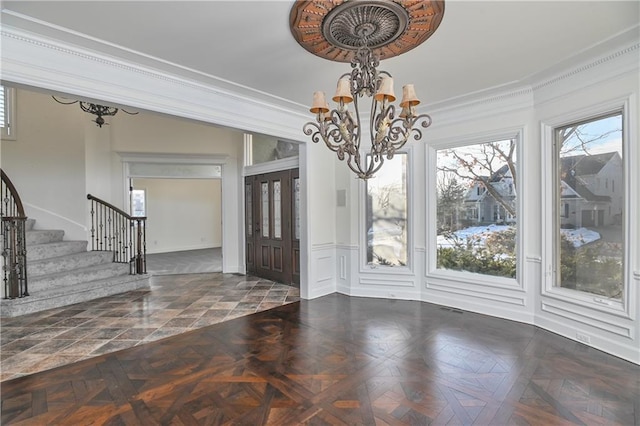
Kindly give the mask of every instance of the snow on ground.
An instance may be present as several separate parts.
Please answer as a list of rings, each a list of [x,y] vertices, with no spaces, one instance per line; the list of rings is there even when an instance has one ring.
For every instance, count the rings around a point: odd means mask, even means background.
[[[507,230],[512,227],[505,225],[498,225],[493,224],[485,226],[478,226],[462,229],[455,232],[449,238],[442,235],[437,236],[437,248],[448,247],[455,247],[456,243],[462,244],[466,244],[468,240],[471,240],[475,246],[483,246],[487,237],[493,233]],[[560,229],[561,232],[576,248],[600,239],[600,233],[585,228],[579,228],[577,229]]]
[[[489,236],[493,233],[507,230],[512,227],[505,225],[498,225],[492,224],[485,226],[478,226],[466,228],[456,231],[449,238],[442,235],[437,235],[437,244],[438,248],[446,247],[450,248],[456,246],[456,243],[465,245],[468,240],[472,240],[474,246],[483,246],[486,239]]]
[[[562,229],[560,230],[564,237],[571,241],[574,247],[577,248],[581,246],[592,242],[600,239],[600,235],[598,232],[584,228],[579,228],[577,229]]]

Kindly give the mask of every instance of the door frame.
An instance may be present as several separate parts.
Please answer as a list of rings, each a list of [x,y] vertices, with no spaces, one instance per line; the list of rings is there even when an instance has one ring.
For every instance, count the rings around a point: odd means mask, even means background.
[[[180,166],[185,165],[208,165],[220,166],[221,170],[220,176],[200,177],[210,179],[221,179],[222,239],[222,265],[223,273],[245,273],[244,250],[239,245],[244,242],[244,221],[238,223],[238,218],[243,210],[238,211],[240,205],[244,204],[243,197],[237,194],[244,186],[238,182],[238,174],[237,160],[226,155],[204,154],[193,155],[185,154],[143,153],[117,152],[121,159],[122,165],[122,196],[126,212],[130,210],[129,183],[130,178],[172,178],[176,176],[160,175],[138,175],[131,172],[132,167],[136,164],[160,164]],[[183,176],[188,179],[195,176]]]
[[[310,250],[309,241],[308,214],[308,201],[309,185],[307,161],[307,147],[305,143],[299,143],[299,156],[282,159],[256,165],[246,166],[243,169],[241,192],[241,202],[242,206],[241,211],[244,219],[245,206],[244,199],[244,178],[253,175],[298,168],[300,183],[300,237],[299,241],[300,245],[300,297],[304,299],[309,299],[309,258]],[[241,247],[242,252],[241,254],[244,268],[246,256],[246,232],[243,221],[241,236],[242,240]]]

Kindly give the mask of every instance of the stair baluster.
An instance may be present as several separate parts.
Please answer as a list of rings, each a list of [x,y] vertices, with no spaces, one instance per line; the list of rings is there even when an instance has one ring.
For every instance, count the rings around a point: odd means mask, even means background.
[[[4,171],[0,169],[1,180],[0,191],[0,209],[3,265],[3,297],[12,299],[28,296],[26,234],[26,217],[20,197],[15,187]]]
[[[91,242],[93,251],[113,251],[115,263],[128,263],[130,267],[130,275],[146,274],[146,217],[133,217],[122,210],[88,193],[87,198],[90,202],[91,226]]]

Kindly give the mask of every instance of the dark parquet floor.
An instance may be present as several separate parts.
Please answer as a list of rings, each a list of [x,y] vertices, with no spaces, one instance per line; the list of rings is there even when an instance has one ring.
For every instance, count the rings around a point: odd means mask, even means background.
[[[426,425],[430,424],[521,425],[640,425],[640,367],[536,327],[419,302],[358,298],[334,294],[310,301],[297,302],[175,336],[2,383],[2,424],[67,425],[103,424],[108,425]]]

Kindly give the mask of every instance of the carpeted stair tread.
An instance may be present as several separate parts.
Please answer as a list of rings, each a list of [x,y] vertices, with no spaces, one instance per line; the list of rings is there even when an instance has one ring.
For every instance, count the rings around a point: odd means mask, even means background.
[[[80,241],[73,240],[69,241],[64,241],[41,244],[33,245],[27,247],[27,261],[29,262],[44,259],[63,256],[69,254],[78,253],[87,251],[87,241]]]
[[[108,263],[73,269],[73,270],[38,276],[29,279],[29,292],[33,294],[37,292],[47,290],[54,287],[63,287],[71,285],[103,279],[116,276],[129,274],[129,264]]]
[[[38,260],[30,261],[27,266],[28,276],[30,279],[47,274],[51,274],[63,272],[94,265],[110,263],[113,261],[113,253],[104,251],[82,251],[84,252],[75,253]]]
[[[64,234],[64,230],[30,230],[26,232],[26,238],[27,248],[32,245],[48,243],[55,242],[59,242],[63,240]]]

